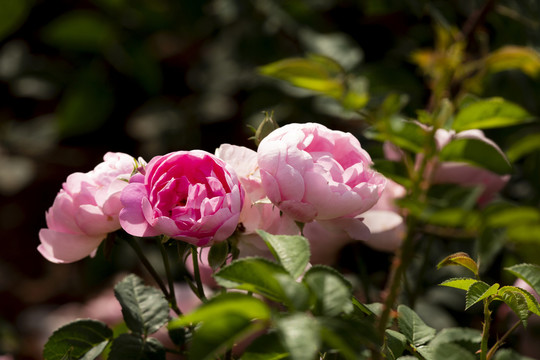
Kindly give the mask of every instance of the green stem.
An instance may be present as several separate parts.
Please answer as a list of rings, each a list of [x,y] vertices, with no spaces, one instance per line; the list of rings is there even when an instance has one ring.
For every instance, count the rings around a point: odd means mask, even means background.
[[[163,243],[160,238],[157,241],[162,257],[168,281],[169,289],[169,295],[167,298],[170,307],[178,316],[183,315],[177,304],[174,285],[174,281],[171,272],[169,258],[167,252]]]
[[[484,322],[483,327],[481,344],[480,353],[480,360],[487,360],[488,350],[488,344],[490,327],[491,317],[491,313],[489,309],[489,303],[488,299],[484,299]]]
[[[490,360],[498,349],[503,344],[506,339],[512,332],[516,330],[519,325],[521,324],[521,320],[518,320],[492,347],[487,354],[486,359],[486,360]]]
[[[194,277],[196,282],[197,288],[197,295],[201,301],[205,302],[207,299],[205,295],[203,285],[201,279],[199,267],[197,248],[196,247],[192,245],[191,248],[191,252],[194,270]]]
[[[167,299],[170,295],[161,277],[146,257],[143,251],[134,237],[128,236],[121,238],[127,241],[127,242],[132,248],[135,252],[142,263],[156,282]]]

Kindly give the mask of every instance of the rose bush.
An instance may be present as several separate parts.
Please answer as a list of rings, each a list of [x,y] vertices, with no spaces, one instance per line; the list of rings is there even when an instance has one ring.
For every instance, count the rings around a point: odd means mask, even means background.
[[[204,246],[227,239],[236,229],[244,197],[244,192],[233,169],[220,159],[209,153],[199,150],[179,151],[155,157],[151,160],[142,172],[131,177],[129,184],[122,193],[121,200],[124,207],[120,213],[120,225],[129,234],[142,237],[164,235],[199,246]]]
[[[352,218],[366,211],[376,203],[385,186],[385,178],[370,168],[372,162],[370,156],[361,146],[359,142],[352,134],[331,130],[322,125],[314,123],[286,125],[274,131],[262,140],[258,149],[258,162],[263,186],[269,199],[282,211],[298,221],[309,222],[315,219],[326,220],[344,217]]]
[[[52,206],[46,213],[47,228],[41,229],[39,235],[41,243],[38,247],[39,252],[49,261],[57,263],[70,263],[81,259],[93,253],[107,234],[120,228],[118,216],[122,206],[120,199],[121,191],[128,185],[127,180],[134,169],[135,159],[127,154],[110,152],[104,155],[104,161],[95,167],[92,171],[85,173],[76,173],[69,175],[56,197]]]

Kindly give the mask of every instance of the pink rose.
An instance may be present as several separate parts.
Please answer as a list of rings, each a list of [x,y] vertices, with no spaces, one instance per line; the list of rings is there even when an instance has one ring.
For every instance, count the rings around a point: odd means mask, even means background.
[[[198,246],[204,246],[227,239],[236,229],[244,197],[244,192],[233,169],[220,159],[209,153],[199,150],[179,151],[162,156],[155,157],[149,162],[144,171],[131,177],[129,184],[122,193],[121,200],[124,206],[120,214],[120,223],[123,229],[131,235],[143,237],[163,234],[175,239],[182,240]]]
[[[326,220],[344,217],[354,217],[366,211],[376,203],[384,188],[386,180],[383,176],[370,168],[372,162],[370,156],[361,146],[359,142],[352,134],[331,130],[322,125],[314,123],[289,124],[274,131],[261,141],[258,150],[258,162],[263,185],[269,199],[286,214],[299,221],[309,222],[315,219]]]
[[[96,166],[94,170],[87,173],[76,173],[69,175],[62,188],[57,195],[52,206],[46,214],[47,228],[41,229],[39,235],[41,243],[38,247],[39,252],[49,261],[57,263],[68,263],[76,261],[94,253],[107,234],[120,228],[118,217],[121,208],[120,195],[122,190],[128,185],[127,180],[133,171],[135,163],[134,158],[126,154],[108,152],[104,157],[104,162]]]
[[[285,214],[281,214],[279,209],[266,200],[266,194],[262,184],[257,162],[257,153],[250,149],[244,147],[226,144],[222,144],[216,151],[216,155],[233,167],[239,177],[240,181],[246,192],[243,209],[240,215],[241,230],[238,234],[239,246],[242,256],[258,255],[271,257],[271,253],[262,239],[257,235],[256,230],[261,229],[272,234],[279,235],[298,235],[300,231],[294,220]]]

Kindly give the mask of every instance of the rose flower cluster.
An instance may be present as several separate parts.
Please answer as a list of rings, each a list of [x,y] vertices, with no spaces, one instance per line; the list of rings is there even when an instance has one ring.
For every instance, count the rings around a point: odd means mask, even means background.
[[[260,142],[257,151],[224,143],[212,154],[201,150],[179,151],[155,157],[147,163],[122,153],[106,153],[104,162],[88,173],[76,173],[69,176],[46,215],[47,228],[41,229],[39,251],[47,260],[58,263],[70,263],[93,254],[109,233],[122,229],[132,236],[147,237],[162,235],[200,247],[206,247],[236,235],[241,256],[262,255],[269,250],[256,232],[258,228],[277,235],[303,234],[311,242],[312,263],[332,263],[343,246],[350,241],[359,240],[378,250],[392,251],[399,247],[405,233],[403,222],[393,199],[405,196],[405,189],[373,170],[371,157],[352,134],[333,130],[316,123],[286,125],[273,131]]]

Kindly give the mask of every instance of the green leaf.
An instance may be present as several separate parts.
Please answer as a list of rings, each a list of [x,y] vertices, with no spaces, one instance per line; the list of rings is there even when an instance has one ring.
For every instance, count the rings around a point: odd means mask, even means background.
[[[506,152],[507,156],[511,162],[515,162],[521,158],[534,152],[540,151],[540,133],[531,133],[519,139],[510,146]]]
[[[277,333],[278,332],[273,331],[256,338],[248,347],[241,357],[242,360],[278,360],[287,358],[289,355],[287,351],[283,346]]]
[[[458,360],[476,360],[476,356],[462,347],[456,344],[450,343],[440,343],[436,346],[431,346],[432,353],[433,359]]]
[[[295,280],[290,276],[281,274],[275,274],[276,279],[280,285],[284,295],[283,303],[291,310],[304,311],[308,309],[310,304],[310,293],[307,287],[304,283],[300,283]]]
[[[361,303],[353,296],[352,298],[352,302],[355,312],[356,313],[360,313],[364,316],[370,316],[374,315],[373,311],[372,311],[365,305]]]
[[[318,92],[337,99],[341,98],[344,92],[343,81],[337,77],[341,69],[339,65],[328,58],[318,56],[309,58],[291,58],[282,60],[263,66],[258,69],[261,74],[270,77],[276,78],[287,82],[295,86]]]
[[[402,334],[406,336],[407,340],[416,347],[424,344],[431,340],[436,335],[436,330],[426,325],[422,319],[411,309],[405,305],[399,305],[397,310],[398,312],[398,325]]]
[[[264,302],[254,297],[241,293],[224,293],[210,299],[192,312],[169,322],[168,329],[172,330],[195,324],[200,324],[193,336],[189,350],[190,358],[195,359],[211,359],[217,354],[231,348],[234,343],[264,328],[267,321],[270,317],[270,310]]]
[[[535,360],[535,359],[521,355],[515,351],[511,349],[500,349],[495,353],[494,360]]]
[[[433,347],[443,343],[466,342],[477,344],[481,343],[482,335],[481,331],[475,329],[469,328],[453,327],[455,328],[446,328],[441,330],[430,343]]]
[[[466,268],[473,272],[476,275],[478,275],[478,267],[475,261],[467,254],[463,252],[459,252],[450,255],[437,264],[437,270],[444,266],[454,265],[458,265]]]
[[[511,309],[518,317],[521,321],[524,327],[528,326],[527,325],[527,321],[529,314],[529,309],[526,297],[521,291],[517,291],[512,287],[506,286],[501,288],[498,294],[498,298],[508,305]]]
[[[171,320],[168,325],[169,330],[183,327],[201,322],[210,321],[221,316],[226,313],[235,314],[239,317],[242,317],[253,320],[253,319],[266,320],[270,318],[270,311],[267,305],[262,301],[254,297],[241,293],[230,292],[221,294],[214,297],[200,306],[192,312],[184,315],[176,319]]]
[[[215,359],[216,355],[224,353],[227,350],[232,348],[235,343],[255,333],[264,328],[264,325],[260,322],[253,322],[250,318],[238,313],[231,313],[223,312],[220,316],[215,318],[206,320],[198,327],[192,338],[188,353],[190,359],[199,359],[203,360],[210,359]]]
[[[227,241],[221,241],[223,242],[218,242],[212,245],[209,251],[208,256],[208,262],[213,271],[215,271],[221,267],[225,262],[229,253],[229,246]]]
[[[424,147],[428,140],[428,131],[417,123],[403,119],[397,116],[394,116],[387,119],[383,119],[377,122],[375,128],[369,129],[365,132],[365,136],[369,138],[383,142],[384,141],[389,141],[401,148],[416,153],[420,153],[424,151]]]
[[[142,279],[132,273],[126,277],[115,286],[114,291],[116,297],[120,303],[122,308],[122,314],[127,325],[134,333],[146,335],[154,333],[167,323],[169,315],[169,310],[168,303],[161,292],[157,289],[149,286],[145,286]]]
[[[512,167],[506,158],[497,148],[486,142],[478,139],[468,138],[459,138],[453,140],[441,149],[439,156],[440,160],[443,161],[464,162],[476,166],[484,168],[498,174],[507,174],[512,171]]]
[[[452,287],[455,288],[467,291],[469,290],[470,286],[477,282],[478,282],[478,280],[470,278],[452,278],[447,280],[440,284],[442,286]]]
[[[380,347],[382,342],[378,337],[373,322],[361,319],[357,319],[338,317],[318,317],[317,319],[320,325],[321,334],[321,338],[324,344],[329,348],[333,350],[337,350],[344,359],[355,360],[359,358],[366,346],[371,346]]]
[[[263,258],[249,257],[236,260],[232,262],[214,274],[214,278],[219,285],[228,288],[233,288],[250,291],[265,296],[274,301],[285,301],[286,297],[283,290],[280,281],[276,280],[276,275],[285,275],[290,276],[286,270],[280,265]]]
[[[451,127],[459,132],[464,130],[475,129],[484,129],[509,126],[514,125],[521,124],[532,120],[532,116],[523,108],[515,104],[500,98],[492,98],[490,99],[477,101],[460,110],[457,114]]]
[[[3,9],[0,12],[0,42],[9,35],[18,29],[23,23],[26,20],[29,8],[28,0],[0,0],[0,9]]]
[[[513,206],[511,207],[506,207],[499,210],[494,211],[488,214],[486,218],[486,225],[493,227],[511,227],[517,224],[534,223],[540,223],[540,211],[536,208],[525,206]]]
[[[530,47],[509,45],[500,48],[488,55],[485,61],[487,70],[491,72],[498,72],[508,70],[518,69],[529,76],[534,77],[540,72],[540,57],[537,51]]]
[[[535,264],[519,264],[506,268],[505,269],[517,277],[523,280],[532,287],[537,294],[540,294],[540,266]]]
[[[387,357],[393,360],[397,359],[403,353],[407,346],[407,338],[402,334],[396,331],[387,328],[386,333],[386,343]]]
[[[276,326],[284,347],[289,352],[291,360],[312,360],[317,352],[321,343],[320,335],[319,324],[315,318],[305,313],[295,313],[277,320]]]
[[[386,177],[408,188],[412,185],[411,181],[408,177],[406,166],[403,162],[398,162],[389,160],[381,159],[374,159],[372,167],[373,168]]]
[[[69,84],[61,99],[57,110],[59,131],[63,137],[83,134],[99,129],[105,122],[113,109],[114,103],[114,94],[106,78],[105,70],[97,65],[80,70],[73,82]]]
[[[309,262],[310,257],[309,244],[305,237],[296,235],[273,235],[261,230],[257,230],[257,232],[261,238],[265,241],[274,256],[279,262],[291,275],[295,279],[299,277],[304,271]]]
[[[515,224],[510,227],[506,228],[506,235],[508,239],[514,242],[521,243],[525,243],[540,244],[540,224],[527,223],[525,224]]]
[[[315,303],[313,311],[315,315],[320,315],[335,316],[343,312],[347,313],[353,310],[351,299],[352,295],[351,286],[347,280],[338,272],[332,268],[321,265],[315,265],[308,270],[304,276],[302,281],[306,284],[314,295],[315,299]]]
[[[48,24],[43,28],[41,33],[44,41],[48,44],[58,48],[75,51],[92,52],[102,52],[116,37],[115,31],[112,25],[99,13],[87,10],[76,10],[65,13]]]
[[[480,219],[478,211],[468,210],[460,208],[455,208],[433,209],[428,208],[420,214],[420,218],[424,221],[431,224],[448,227],[455,227],[472,228],[479,223]]]
[[[127,359],[134,360],[165,360],[166,353],[162,344],[156,338],[148,338],[144,339],[134,334],[122,334],[114,339],[109,355],[108,360],[123,360]]]
[[[44,347],[43,354],[44,360],[59,360],[67,358],[80,358],[84,357],[85,360],[92,360],[98,357],[106,347],[112,338],[113,334],[112,330],[105,324],[95,320],[85,319],[83,320],[78,320],[63,326],[54,332],[48,340]]]
[[[469,309],[472,306],[482,300],[497,293],[500,285],[496,283],[491,286],[481,281],[478,281],[470,286],[466,294],[466,305],[465,310]]]
[[[506,286],[502,288],[500,288],[504,291],[506,291],[507,287],[510,291],[516,291],[520,293],[524,296],[527,303],[528,310],[535,314],[540,316],[540,305],[536,299],[531,293],[524,289],[518,287],[512,286]]]

